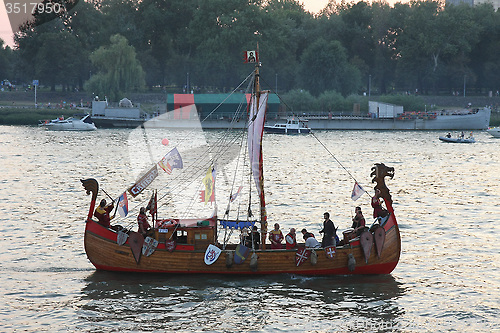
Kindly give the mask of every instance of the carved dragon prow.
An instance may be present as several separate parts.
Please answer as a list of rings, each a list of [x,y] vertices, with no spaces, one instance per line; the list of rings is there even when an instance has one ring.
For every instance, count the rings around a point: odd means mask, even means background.
[[[392,198],[390,192],[385,183],[385,177],[389,177],[392,179],[394,176],[394,167],[388,167],[382,163],[375,163],[375,166],[371,168],[372,171],[370,175],[373,179],[372,178],[372,183],[376,183],[375,189],[379,189],[381,192],[381,197],[388,203],[392,206]]]
[[[91,198],[91,202],[88,215],[87,220],[91,220],[95,206],[96,201],[98,193],[99,186],[97,181],[96,180],[91,178],[91,179],[80,180],[82,183],[82,185],[86,191],[87,195],[92,194]]]

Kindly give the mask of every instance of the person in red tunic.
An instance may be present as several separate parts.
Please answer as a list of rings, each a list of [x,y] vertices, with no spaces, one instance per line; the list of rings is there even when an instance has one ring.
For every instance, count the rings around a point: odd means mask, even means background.
[[[106,200],[102,199],[99,205],[96,209],[94,213],[94,216],[98,219],[98,223],[102,225],[107,228],[111,227],[110,226],[110,220],[114,217],[110,217],[110,213],[113,209],[115,204],[111,203],[110,205],[106,205]]]
[[[296,230],[293,228],[291,228],[289,233],[285,236],[286,245],[286,249],[293,249],[297,247],[296,236]]]
[[[385,210],[382,206],[380,200],[381,196],[381,192],[378,188],[377,190],[376,188],[374,197],[372,197],[371,204],[372,208],[374,209],[373,214],[373,218],[382,217],[388,216],[387,215],[387,210]]]
[[[146,235],[148,230],[152,227],[148,224],[148,219],[146,213],[146,209],[143,207],[141,207],[139,215],[137,216],[138,228],[138,232],[144,235]]]
[[[277,222],[274,226],[274,230],[272,230],[269,234],[269,239],[271,243],[271,249],[282,249],[282,245],[281,243],[284,238],[282,233],[280,229],[279,230],[279,225]]]

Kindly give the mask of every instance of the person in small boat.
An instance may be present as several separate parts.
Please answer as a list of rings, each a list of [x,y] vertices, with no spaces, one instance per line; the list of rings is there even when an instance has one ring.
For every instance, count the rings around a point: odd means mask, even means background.
[[[282,249],[282,244],[281,244],[284,238],[282,233],[280,229],[279,230],[280,227],[278,223],[275,223],[274,228],[274,230],[270,231],[269,235],[269,239],[271,243],[271,249]]]
[[[305,247],[308,248],[319,248],[321,245],[315,238],[312,234],[307,232],[304,228],[302,231],[302,232],[304,235],[305,243]]]
[[[380,201],[381,199],[381,192],[379,189],[375,189],[375,194],[372,198],[371,203],[372,208],[374,209],[373,214],[373,218],[384,217],[386,217],[388,214],[387,210],[383,208]]]
[[[139,214],[137,217],[138,227],[138,232],[144,235],[146,235],[148,231],[149,231],[151,227],[148,222],[148,219],[146,213],[146,208],[141,206]]]
[[[322,247],[328,247],[326,246],[337,245],[334,242],[336,238],[336,229],[333,223],[330,219],[330,214],[327,212],[325,212],[324,215],[323,229],[319,232],[324,234],[323,236],[322,243]]]
[[[111,204],[107,205],[105,204],[107,203],[105,199],[102,199],[99,205],[96,209],[94,213],[94,216],[98,219],[98,223],[102,225],[107,228],[111,227],[110,226],[110,220],[115,216],[111,217],[110,214],[113,209],[114,207],[113,201]]]
[[[364,228],[365,228],[366,222],[364,217],[362,213],[361,206],[360,208],[359,206],[355,208],[355,215],[353,219],[352,220],[353,222],[351,227],[356,234],[359,235]]]
[[[446,136],[447,138],[451,138],[452,137],[450,132],[448,132]]]
[[[289,233],[285,236],[286,245],[286,249],[292,249],[297,248],[296,236],[296,232],[295,228],[291,228]]]

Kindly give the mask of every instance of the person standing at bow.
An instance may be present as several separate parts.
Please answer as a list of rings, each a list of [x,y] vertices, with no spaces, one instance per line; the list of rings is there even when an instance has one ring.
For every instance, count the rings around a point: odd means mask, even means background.
[[[94,213],[94,216],[98,219],[98,223],[102,225],[107,228],[111,227],[110,226],[110,220],[115,216],[111,217],[110,214],[113,209],[114,207],[113,201],[110,205],[106,205],[106,200],[102,199],[99,205],[96,209]]]
[[[373,212],[373,218],[377,218],[380,217],[382,218],[387,216],[388,214],[387,210],[382,207],[381,202],[381,192],[379,188],[375,189],[375,194],[372,198],[371,203],[372,208],[374,209]]]
[[[151,227],[148,222],[148,219],[146,213],[146,209],[143,207],[141,207],[139,215],[137,216],[138,228],[138,232],[145,236]]]

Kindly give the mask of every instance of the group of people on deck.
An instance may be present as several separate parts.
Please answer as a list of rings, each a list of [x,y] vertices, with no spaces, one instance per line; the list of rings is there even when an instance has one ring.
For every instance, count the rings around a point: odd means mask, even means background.
[[[306,248],[314,248],[343,245],[337,234],[337,229],[331,220],[329,212],[323,213],[323,228],[319,231],[323,236],[321,243],[315,238],[314,233],[308,232],[305,228],[301,230]],[[270,249],[293,249],[298,247],[295,228],[291,228],[288,234],[284,237],[278,223],[274,223],[274,229],[269,232]],[[357,237],[366,229],[366,221],[363,215],[361,207],[357,206],[355,209],[355,214],[352,220],[351,230]],[[380,218],[386,217],[389,213],[382,207],[381,200],[381,193],[379,189],[376,189],[375,194],[371,200],[371,205],[373,209],[373,218]],[[244,243],[247,247],[252,247],[252,241],[254,249],[260,249],[260,234],[255,226],[253,226],[252,233],[243,237]],[[285,243],[283,247],[283,240]]]
[[[323,228],[318,232],[324,234],[321,243],[317,240],[314,235],[305,228],[301,230],[306,248],[314,248],[343,245],[336,233],[337,229],[331,220],[329,212],[323,213]],[[292,227],[288,234],[284,237],[279,224],[275,222],[274,229],[269,232],[270,249],[283,249],[282,241],[285,241],[285,249],[291,249],[297,248],[296,229]],[[106,200],[102,199],[99,205],[94,212],[94,216],[98,219],[98,223],[107,228],[111,228],[110,221],[115,217],[110,215],[114,207],[113,202],[107,205]],[[261,236],[256,226],[253,227],[250,233],[246,232],[242,235],[243,244],[248,247],[259,250],[260,246]],[[366,222],[360,206],[355,208],[355,215],[352,220],[352,232],[358,236],[366,229]],[[373,209],[373,218],[385,218],[389,213],[381,206],[381,191],[376,188],[375,193],[371,200],[371,205]],[[138,227],[138,232],[146,236],[151,229],[146,212],[146,208],[142,207],[137,217]]]

